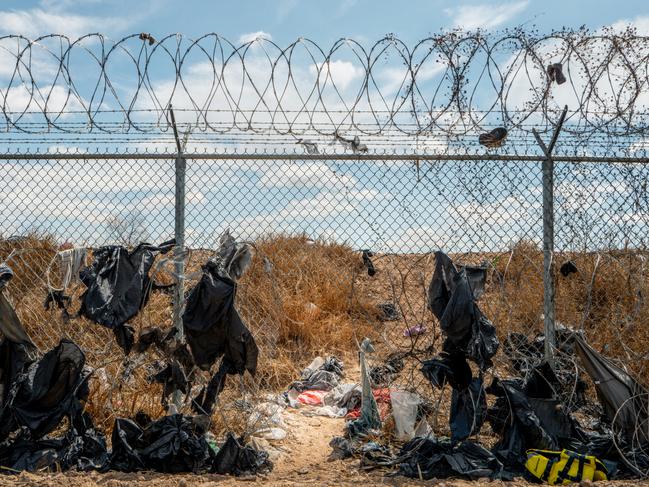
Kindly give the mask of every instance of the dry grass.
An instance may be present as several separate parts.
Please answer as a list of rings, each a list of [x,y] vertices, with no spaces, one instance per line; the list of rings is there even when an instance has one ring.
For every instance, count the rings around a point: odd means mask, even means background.
[[[377,361],[392,352],[416,350],[417,359],[409,360],[399,382],[420,392],[431,389],[418,371],[418,359],[435,354],[440,337],[438,328],[426,306],[425,291],[434,267],[433,255],[376,256],[377,276],[367,277],[359,255],[346,246],[327,242],[313,242],[305,237],[274,236],[255,241],[256,258],[239,285],[238,309],[255,336],[261,351],[258,376],[253,380],[247,377],[242,385],[236,377],[230,380],[214,418],[216,429],[245,429],[245,418],[236,399],[256,400],[262,392],[284,390],[300,368],[318,354],[337,354],[353,361],[359,340],[368,335],[377,343]],[[65,323],[58,310],[45,311],[42,304],[46,293],[45,270],[60,247],[52,238],[34,235],[20,242],[0,240],[0,258],[5,259],[12,249],[23,249],[8,262],[16,274],[7,291],[28,331],[43,351],[55,345],[63,335],[72,339],[86,352],[88,364],[97,370],[91,384],[91,395],[88,406],[99,425],[108,431],[115,416],[130,416],[140,409],[155,417],[165,413],[160,402],[161,387],[146,382],[146,364],[160,357],[154,352],[125,359],[109,330],[78,317]],[[574,260],[580,273],[557,278],[557,320],[584,330],[591,344],[627,365],[644,384],[649,383],[648,362],[645,351],[649,338],[648,282],[644,267],[646,254],[630,250],[597,254],[555,254],[557,265],[568,259]],[[511,331],[520,331],[530,336],[542,330],[543,277],[543,255],[536,246],[524,242],[501,254],[453,255],[457,263],[490,261],[493,269],[481,307],[497,327],[502,339]],[[131,323],[137,331],[147,326],[171,326],[171,296],[156,292],[147,307]],[[388,301],[396,303],[403,316],[399,321],[381,322],[375,304]],[[198,270],[210,253],[197,250],[190,259],[188,273]],[[403,337],[403,329],[421,323],[429,330],[418,338]],[[79,285],[72,294],[75,299],[72,312],[78,308]],[[131,360],[136,363],[132,374],[123,375]],[[505,373],[503,357],[496,371]],[[163,271],[157,280],[169,280]]]

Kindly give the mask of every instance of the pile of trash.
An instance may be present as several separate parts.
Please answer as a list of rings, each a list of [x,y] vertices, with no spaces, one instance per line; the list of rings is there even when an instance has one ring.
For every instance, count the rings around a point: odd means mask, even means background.
[[[360,416],[348,419],[345,435],[332,439],[332,458],[360,457],[361,469],[388,467],[407,477],[425,479],[454,477],[468,479],[482,478],[508,480],[523,476],[552,484],[573,481],[641,477],[649,466],[649,428],[646,390],[624,370],[591,348],[581,334],[564,327],[557,329],[557,354],[553,365],[544,359],[545,336],[541,335],[532,340],[520,334],[510,333],[503,347],[516,377],[501,379],[491,370],[492,381],[485,386],[484,375],[492,366],[492,359],[499,347],[495,326],[483,315],[477,303],[484,291],[487,274],[483,267],[456,267],[447,255],[437,252],[435,269],[428,292],[430,309],[439,321],[445,336],[440,355],[421,361],[421,372],[435,390],[449,385],[452,390],[449,420],[450,438],[434,436],[426,422],[422,398],[413,392],[393,390],[386,393],[380,386],[381,374],[397,375],[403,366],[401,357],[392,357],[370,372],[364,357],[374,349],[368,339],[363,342],[360,349],[361,387],[352,389],[360,398]],[[318,404],[325,404],[316,412],[336,412],[338,394],[335,383],[330,392],[315,394]],[[498,440],[489,449],[477,442],[478,433],[486,422]],[[586,394],[587,384],[579,371],[584,371],[595,387],[600,408],[590,405]],[[381,433],[387,415],[394,419],[397,443]],[[388,415],[379,408],[379,398],[385,398]],[[300,394],[296,400],[309,404]]]
[[[221,239],[219,251],[203,267],[201,279],[189,294],[182,319],[186,341],[179,339],[175,330],[144,329],[136,343],[134,330],[128,323],[147,303],[154,286],[150,274],[156,255],[168,252],[175,243],[169,242],[155,246],[144,243],[131,250],[116,245],[94,249],[92,265],[82,268],[82,253],[62,256],[66,275],[62,289],[49,290],[45,305],[57,304],[68,317],[71,298],[65,295],[66,288],[77,274],[85,287],[78,314],[112,330],[125,354],[142,353],[154,346],[163,358],[155,364],[149,380],[163,384],[162,402],[170,413],[154,421],[141,412],[133,418],[116,418],[112,431],[112,450],[108,450],[105,436],[96,429],[85,407],[89,392],[88,381],[94,371],[86,366],[84,352],[72,341],[63,339],[51,350],[42,355],[28,335],[3,291],[14,275],[8,266],[0,265],[0,443],[0,470],[4,473],[44,470],[118,470],[123,471],[154,470],[162,472],[213,472],[222,474],[247,475],[272,470],[267,452],[256,449],[228,432],[219,447],[209,431],[211,413],[218,394],[223,390],[227,375],[255,374],[258,352],[254,339],[235,309],[236,281],[244,274],[253,253],[249,245],[238,243],[226,232]],[[199,368],[208,372],[218,361],[218,368],[209,381],[189,402],[196,415],[180,414],[167,399],[175,390],[189,396]]]

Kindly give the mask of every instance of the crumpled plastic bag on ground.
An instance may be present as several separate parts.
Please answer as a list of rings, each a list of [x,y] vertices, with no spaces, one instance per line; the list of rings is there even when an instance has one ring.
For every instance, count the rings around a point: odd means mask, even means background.
[[[407,477],[424,479],[458,477],[473,480],[480,478],[487,478],[494,479],[501,478],[503,474],[503,466],[491,452],[482,446],[470,441],[465,441],[455,447],[448,441],[431,438],[415,438],[403,445],[397,460],[401,474]]]
[[[150,423],[144,429],[130,419],[117,418],[115,422],[112,437],[111,468],[127,472],[148,469],[168,473],[191,472],[197,473],[207,471],[212,467],[213,459],[213,453],[206,440],[201,426],[190,419],[191,418],[178,414],[163,417]]]

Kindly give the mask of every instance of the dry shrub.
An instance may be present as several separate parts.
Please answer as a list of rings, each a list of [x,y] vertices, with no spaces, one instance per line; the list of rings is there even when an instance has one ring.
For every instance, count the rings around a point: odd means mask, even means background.
[[[373,336],[377,319],[376,309],[371,300],[364,298],[363,290],[368,284],[368,278],[363,276],[360,257],[347,246],[323,242],[314,242],[305,237],[272,236],[256,241],[257,257],[239,285],[238,306],[243,317],[253,332],[261,349],[259,370],[265,384],[273,388],[285,388],[288,381],[295,377],[296,365],[305,364],[318,354],[345,354],[357,350],[356,343],[365,336]]]
[[[217,432],[227,429],[243,430],[246,426],[242,397],[254,403],[267,391],[283,390],[296,376],[297,371],[318,354],[338,354],[348,359],[348,364],[355,367],[357,344],[365,335],[373,338],[377,346],[374,363],[395,351],[416,350],[416,358],[408,361],[401,377],[403,383],[423,394],[430,387],[420,374],[418,360],[437,353],[439,346],[439,329],[427,307],[425,292],[435,264],[431,255],[376,256],[374,260],[378,275],[368,278],[359,255],[343,244],[311,241],[304,236],[273,236],[258,240],[252,266],[239,284],[237,306],[260,346],[259,371],[255,379],[230,378],[213,418]],[[91,395],[87,406],[98,424],[108,432],[116,416],[131,416],[140,409],[156,418],[164,413],[160,400],[161,386],[148,383],[146,365],[162,357],[155,351],[125,359],[110,330],[78,317],[64,321],[59,310],[44,310],[46,270],[60,246],[51,237],[34,235],[18,240],[0,240],[0,259],[17,250],[9,263],[16,275],[6,290],[26,328],[43,352],[56,345],[61,337],[69,337],[85,351],[88,364],[97,370],[91,382]],[[566,277],[556,274],[557,295],[556,312],[558,322],[582,329],[595,348],[628,366],[645,385],[649,380],[646,346],[649,341],[648,282],[645,269],[646,253],[630,250],[614,252],[555,254],[556,267],[569,258],[575,262],[580,272]],[[543,289],[543,254],[536,245],[522,241],[509,252],[489,254],[452,255],[457,263],[490,261],[493,269],[486,293],[480,301],[481,310],[495,323],[501,340],[514,330],[532,336],[542,331]],[[130,323],[137,331],[149,326],[170,327],[172,315],[171,296],[155,292],[146,308]],[[376,304],[393,300],[404,317],[394,322],[379,322]],[[187,274],[197,271],[211,253],[197,250],[190,259]],[[423,322],[429,331],[415,339],[403,337],[404,328]],[[72,290],[72,313],[77,312],[83,285]],[[161,275],[155,279],[164,283],[170,276]],[[507,372],[497,364],[498,373]],[[197,281],[187,282],[188,289]],[[501,353],[500,364],[506,363]]]

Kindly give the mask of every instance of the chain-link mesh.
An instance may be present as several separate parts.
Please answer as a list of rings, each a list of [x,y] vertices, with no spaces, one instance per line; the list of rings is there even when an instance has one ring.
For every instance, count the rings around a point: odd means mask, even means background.
[[[0,155],[0,261],[6,261],[16,273],[6,292],[39,348],[46,351],[65,335],[80,345],[95,370],[90,408],[106,429],[116,415],[132,416],[138,409],[161,415],[160,387],[147,381],[149,370],[161,356],[156,352],[125,357],[109,330],[76,316],[83,286],[75,281],[67,287],[69,311],[44,304],[48,292],[63,285],[56,255],[71,247],[87,248],[86,264],[91,261],[93,248],[106,244],[135,245],[142,241],[157,243],[174,237],[176,148],[169,133],[168,106],[173,101],[186,144],[184,279],[186,296],[226,229],[255,248],[252,266],[238,285],[238,305],[261,350],[258,375],[229,381],[213,417],[218,428],[250,433],[269,420],[253,410],[268,391],[284,391],[298,369],[319,354],[342,354],[354,376],[359,341],[370,336],[377,347],[371,365],[402,364],[393,375],[388,369],[384,384],[414,391],[426,398],[433,429],[448,434],[449,388],[435,392],[420,372],[421,362],[439,353],[444,336],[428,307],[427,293],[438,249],[447,252],[457,265],[478,265],[487,269],[487,288],[478,305],[496,327],[502,347],[489,374],[508,376],[517,353],[513,336],[532,341],[542,338],[544,305],[543,204],[542,153],[529,131],[547,134],[554,130],[562,103],[571,103],[554,154],[554,250],[552,257],[557,327],[583,333],[587,340],[648,384],[646,243],[649,218],[647,186],[645,79],[636,75],[646,63],[647,39],[630,32],[591,36],[585,32],[563,32],[536,39],[519,32],[497,38],[455,33],[428,39],[409,50],[393,37],[383,39],[367,52],[349,40],[315,56],[315,45],[303,39],[283,50],[263,39],[238,48],[213,35],[186,45],[181,37],[167,37],[151,48],[128,36],[84,66],[112,96],[87,96],[68,63],[77,52],[91,53],[106,40],[92,35],[60,51],[49,45],[61,36],[31,42],[14,36],[0,37],[0,49],[15,61],[14,75],[0,92],[7,153]],[[137,333],[154,326],[170,329],[173,317],[172,295],[155,291],[145,309],[131,322]],[[107,88],[120,60],[137,71],[137,93]],[[172,285],[178,277],[172,257],[157,257],[153,282]],[[26,53],[56,61],[59,75],[52,80],[26,61]],[[507,127],[507,138],[488,148],[478,143],[481,132]],[[560,87],[547,73],[548,63],[562,62],[569,82]],[[576,409],[577,374],[572,375],[562,397],[569,409]],[[155,80],[161,58],[169,62],[176,78]],[[558,347],[562,369],[578,368]],[[195,370],[195,386],[206,383],[208,375]],[[362,80],[359,91],[349,86]]]

